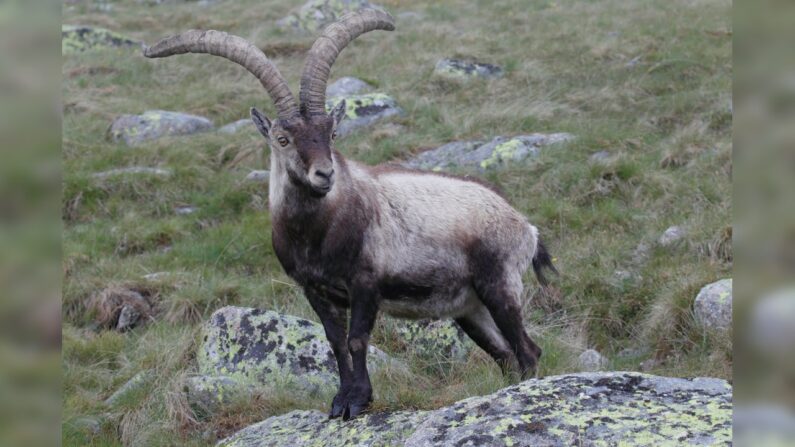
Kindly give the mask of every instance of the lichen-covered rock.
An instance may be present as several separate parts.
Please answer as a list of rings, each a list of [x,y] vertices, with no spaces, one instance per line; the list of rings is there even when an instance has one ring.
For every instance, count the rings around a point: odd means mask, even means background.
[[[84,26],[62,25],[62,54],[67,55],[92,50],[106,48],[135,47],[140,47],[141,43],[115,32],[102,28]]]
[[[310,0],[302,6],[296,11],[281,19],[277,23],[280,27],[306,32],[315,32],[322,29],[327,25],[333,22],[346,13],[364,8],[378,8],[378,6],[372,4],[365,0]]]
[[[422,447],[431,445],[450,446],[505,446],[522,447],[588,445],[617,445],[648,446],[671,445],[732,445],[732,388],[726,381],[718,379],[685,379],[658,377],[637,373],[582,373],[529,380],[486,396],[470,398],[434,411],[409,411],[368,414],[348,422],[327,419],[326,415],[317,411],[296,411],[269,419],[244,429],[219,443],[219,446],[251,447],[269,445],[312,446],[393,446]]]
[[[225,125],[219,128],[218,132],[222,133],[231,134],[237,133],[238,131],[249,128],[254,129],[253,121],[247,118],[245,119],[241,119]]]
[[[336,361],[320,324],[304,319],[271,311],[228,306],[220,309],[214,313],[204,328],[202,345],[197,356],[200,375],[226,376],[239,382],[265,386],[288,384],[313,393],[322,388],[336,386],[338,382]],[[368,352],[368,365],[373,370],[391,361],[386,354],[371,345]]]
[[[695,316],[698,322],[708,329],[725,330],[731,327],[732,321],[732,278],[727,278],[705,286],[701,289],[696,298],[694,306]]]
[[[437,76],[448,79],[459,80],[468,80],[477,78],[486,79],[495,79],[504,76],[504,70],[499,66],[487,63],[457,59],[450,59],[446,58],[438,61],[433,72],[435,76]]]
[[[343,98],[346,102],[346,116],[337,129],[338,136],[344,136],[363,128],[371,126],[373,124],[386,118],[403,114],[403,110],[399,107],[393,98],[383,93],[369,93],[344,96],[338,96],[328,99],[326,103],[327,111],[331,111]]]
[[[167,136],[188,135],[213,130],[213,123],[209,119],[199,116],[169,111],[154,110],[147,111],[140,115],[122,115],[113,122],[110,129],[110,135],[114,141],[122,140],[127,144],[131,146],[139,145],[147,141]]]
[[[368,90],[371,86],[366,82],[360,79],[353,77],[342,77],[327,86],[326,94],[329,98],[341,96],[346,96],[359,94]]]
[[[418,321],[401,321],[397,327],[397,331],[405,342],[414,352],[422,357],[454,361],[464,361],[471,350],[475,345],[455,322],[448,320],[420,320]]]
[[[217,410],[222,406],[244,399],[248,396],[255,390],[254,386],[248,383],[225,376],[213,376],[201,375],[188,378],[185,383],[184,390],[188,402],[194,410],[200,412],[200,414],[211,414]]]
[[[513,137],[497,137],[488,142],[480,141],[464,141],[448,143],[438,148],[421,153],[404,163],[407,167],[429,170],[440,171],[457,167],[481,170],[496,169],[513,162],[517,162],[536,155],[542,147],[570,140],[573,136],[566,133],[543,134],[538,133]]]
[[[608,364],[608,360],[597,351],[593,349],[588,349],[580,354],[578,358],[578,365],[581,371],[597,371],[604,370]]]

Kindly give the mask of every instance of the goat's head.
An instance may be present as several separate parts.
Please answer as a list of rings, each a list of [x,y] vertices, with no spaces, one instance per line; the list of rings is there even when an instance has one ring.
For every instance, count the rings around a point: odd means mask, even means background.
[[[274,101],[278,117],[273,122],[255,108],[251,108],[251,117],[260,133],[264,136],[273,151],[281,155],[286,164],[288,174],[294,183],[306,186],[316,195],[323,196],[330,191],[334,184],[334,166],[331,153],[332,142],[336,135],[336,129],[345,114],[345,102],[341,101],[330,113],[326,112],[326,87],[331,67],[339,54],[353,39],[366,32],[378,29],[394,30],[394,22],[390,14],[374,9],[363,9],[343,15],[338,21],[328,26],[310,49],[302,74],[300,84],[300,108],[296,102],[284,78],[275,66],[258,47],[242,38],[222,32],[193,30],[167,38],[144,50],[145,57],[156,58],[187,53],[205,53],[223,57],[239,64],[256,76]]]

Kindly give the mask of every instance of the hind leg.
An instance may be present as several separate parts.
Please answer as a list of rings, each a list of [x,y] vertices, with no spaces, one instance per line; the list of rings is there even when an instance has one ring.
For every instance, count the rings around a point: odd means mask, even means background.
[[[464,316],[455,319],[456,322],[473,341],[482,349],[491,356],[500,367],[503,373],[507,375],[512,370],[516,368],[516,358],[510,346],[501,333],[491,316],[486,306],[480,305],[476,310]]]
[[[522,291],[521,274],[514,272],[507,272],[498,266],[490,266],[491,274],[480,275],[475,281],[475,288],[481,301],[488,310],[493,320],[514,353],[518,362],[520,377],[524,379],[534,376],[538,361],[541,355],[541,349],[533,342],[524,329],[521,314],[520,298]]]

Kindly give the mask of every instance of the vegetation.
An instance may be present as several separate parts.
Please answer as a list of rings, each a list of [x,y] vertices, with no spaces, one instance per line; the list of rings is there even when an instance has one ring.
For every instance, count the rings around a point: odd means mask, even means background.
[[[364,35],[341,54],[331,78],[356,75],[394,97],[407,113],[394,121],[403,127],[381,126],[339,140],[337,145],[347,156],[369,163],[403,159],[450,141],[539,132],[570,132],[576,141],[542,150],[539,158],[485,175],[541,230],[562,274],[543,292],[529,273],[524,311],[528,328],[544,349],[540,375],[576,372],[576,356],[593,346],[610,359],[610,369],[638,370],[640,362],[652,359],[650,372],[663,375],[732,377],[730,336],[707,333],[692,320],[692,301],[702,285],[731,275],[731,93],[732,79],[730,0],[650,0],[645,2],[561,0],[440,1],[390,0],[379,2],[394,14],[412,10],[421,16],[399,18],[397,32]],[[254,77],[232,63],[207,56],[146,60],[134,47],[69,54],[63,63],[63,382],[64,391],[63,440],[65,445],[206,445],[240,427],[295,408],[326,409],[331,396],[297,396],[285,389],[267,389],[210,417],[192,413],[181,391],[183,382],[194,370],[199,325],[217,308],[227,305],[261,307],[317,320],[301,292],[283,273],[271,249],[266,185],[243,181],[250,169],[267,168],[267,150],[254,128],[232,135],[211,133],[161,139],[133,148],[108,140],[106,130],[117,115],[155,109],[172,110],[208,116],[219,126],[245,117],[254,104],[274,117],[274,107]],[[99,26],[148,43],[187,28],[223,29],[256,41],[275,61],[295,91],[309,37],[277,29],[275,21],[290,12],[290,2],[255,0],[220,1],[204,6],[174,1],[151,7],[137,0],[85,1],[64,5],[64,23]],[[380,317],[373,343],[410,364],[410,375],[374,376],[375,409],[435,408],[469,396],[491,393],[507,384],[489,358],[478,350],[464,364],[420,359],[394,335],[394,322]],[[102,326],[102,291],[112,287],[136,291],[152,305],[146,324],[123,334]],[[437,59],[455,56],[472,57],[505,67],[502,79],[461,84],[432,78]],[[145,387],[111,408],[102,402],[130,378],[147,369],[155,373]],[[94,178],[91,174],[130,165],[173,169],[171,177],[140,174]],[[655,241],[672,224],[687,230],[680,244],[662,248]],[[98,417],[99,430],[88,430],[85,418]],[[183,205],[197,208],[191,215],[174,212]],[[609,156],[596,162],[591,155],[605,150]]]

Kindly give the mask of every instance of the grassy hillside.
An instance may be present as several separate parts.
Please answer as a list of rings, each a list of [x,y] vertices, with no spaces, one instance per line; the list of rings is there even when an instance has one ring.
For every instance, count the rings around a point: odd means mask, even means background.
[[[379,2],[394,14],[412,10],[421,16],[399,19],[396,32],[363,35],[339,56],[331,78],[356,75],[394,97],[407,114],[395,120],[401,128],[379,126],[336,142],[345,155],[369,163],[397,160],[450,141],[537,132],[570,132],[578,137],[573,143],[545,149],[534,161],[487,175],[542,232],[562,274],[549,290],[541,292],[530,274],[526,276],[525,322],[544,350],[539,373],[546,375],[576,371],[575,356],[592,346],[611,359],[610,368],[638,370],[640,362],[653,359],[651,372],[662,375],[731,377],[731,340],[704,332],[692,321],[692,301],[702,285],[731,275],[731,4],[730,0],[557,1],[395,0]],[[207,116],[219,126],[245,117],[254,104],[274,117],[274,108],[255,78],[230,62],[207,56],[184,56],[151,62],[133,48],[65,55],[63,67],[63,222],[63,305],[64,445],[205,445],[241,426],[295,408],[326,408],[331,396],[294,397],[289,390],[267,390],[208,420],[191,413],[180,390],[183,379],[194,372],[198,325],[221,305],[262,307],[317,320],[301,292],[282,271],[271,248],[266,186],[242,181],[251,168],[267,168],[267,150],[255,130],[229,135],[213,133],[162,139],[134,148],[109,141],[106,132],[115,116],[153,109],[173,110]],[[290,2],[251,0],[222,1],[206,6],[180,2],[151,6],[135,0],[85,1],[64,5],[64,23],[101,26],[149,43],[163,36],[191,28],[217,28],[252,39],[266,51],[296,90],[303,57],[313,38],[279,30],[274,23],[290,11]],[[473,353],[465,364],[439,365],[417,359],[393,336],[388,319],[380,318],[373,342],[413,366],[406,377],[373,377],[377,409],[433,408],[473,395],[489,393],[506,384],[484,352]],[[157,304],[147,324],[125,334],[101,328],[101,291],[110,287],[136,290]],[[461,85],[437,81],[430,75],[437,59],[452,56],[473,57],[505,67],[506,75],[499,80]],[[101,403],[117,388],[142,370],[155,370],[156,380],[111,412]],[[138,175],[93,179],[92,173],[127,166],[172,168],[171,178]],[[657,246],[654,241],[672,224],[686,229],[685,241],[671,249]],[[87,430],[84,417],[102,415],[98,434]],[[179,206],[196,207],[194,214],[176,214]],[[604,162],[593,162],[592,153],[609,152]],[[639,348],[633,355],[617,355],[626,348]],[[168,271],[149,280],[143,275]]]

